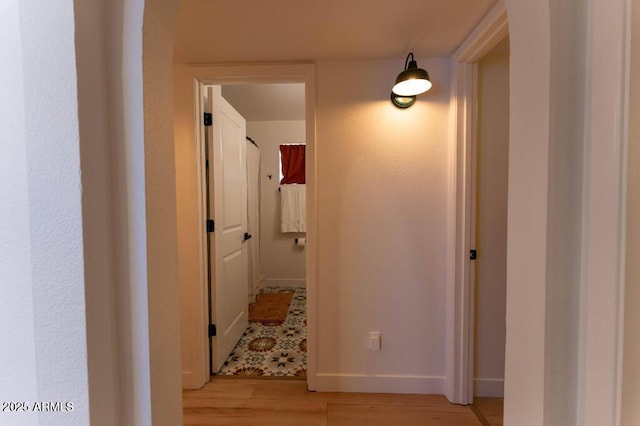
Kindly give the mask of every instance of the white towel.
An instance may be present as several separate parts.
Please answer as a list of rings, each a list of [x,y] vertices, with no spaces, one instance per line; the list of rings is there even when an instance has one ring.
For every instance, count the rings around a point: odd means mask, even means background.
[[[281,186],[281,232],[306,232],[306,184],[287,184]]]

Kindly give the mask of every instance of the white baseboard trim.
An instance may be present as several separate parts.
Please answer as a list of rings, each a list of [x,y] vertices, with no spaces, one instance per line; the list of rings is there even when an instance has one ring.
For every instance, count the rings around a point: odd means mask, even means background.
[[[192,371],[182,371],[182,389],[189,389],[191,390],[196,389],[200,389],[202,386],[201,380],[200,380],[194,375]]]
[[[445,377],[435,376],[391,375],[368,375],[346,374],[336,374],[318,373],[316,380],[316,390],[319,392],[354,392],[377,393],[420,394],[444,394],[445,388]]]
[[[474,381],[474,396],[483,397],[504,397],[504,379],[489,379],[476,378]]]
[[[306,288],[306,279],[280,279],[266,278],[260,282],[260,288],[271,287],[280,287],[301,288]]]

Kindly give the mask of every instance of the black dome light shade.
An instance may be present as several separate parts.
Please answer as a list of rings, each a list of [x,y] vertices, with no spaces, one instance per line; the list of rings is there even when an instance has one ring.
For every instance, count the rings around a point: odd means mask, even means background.
[[[412,105],[415,101],[415,96],[429,90],[432,86],[429,75],[427,71],[418,67],[412,52],[408,54],[405,63],[405,68],[397,77],[394,85],[392,89],[391,98],[393,104],[401,108],[406,108]]]

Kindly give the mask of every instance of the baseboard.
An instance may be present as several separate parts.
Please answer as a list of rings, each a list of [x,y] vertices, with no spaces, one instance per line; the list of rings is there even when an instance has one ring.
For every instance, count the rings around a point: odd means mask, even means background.
[[[444,394],[445,388],[445,377],[435,376],[389,375],[367,375],[345,374],[326,374],[318,373],[316,380],[316,390],[319,392],[353,392],[376,393],[419,394]]]
[[[266,278],[260,282],[260,288],[271,287],[279,287],[300,288],[306,288],[306,279],[278,279]]]
[[[504,379],[483,379],[476,378],[474,381],[474,396],[483,397],[504,397]]]
[[[205,384],[202,382],[202,378],[197,377],[192,371],[181,371],[182,381],[182,389],[189,389],[191,390],[196,389],[200,389]]]
[[[258,281],[258,289],[261,289],[267,286],[265,284],[266,278],[266,277],[262,275]]]

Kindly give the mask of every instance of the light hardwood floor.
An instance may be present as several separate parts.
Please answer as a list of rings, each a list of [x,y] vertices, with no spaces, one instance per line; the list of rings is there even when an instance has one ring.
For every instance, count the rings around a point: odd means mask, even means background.
[[[485,426],[503,426],[503,413],[504,409],[503,404],[503,398],[475,397],[473,406],[471,407]]]
[[[379,426],[399,425],[404,426],[482,426],[470,407],[450,404],[443,396],[429,395],[370,394],[360,393],[324,393],[308,392],[304,381],[290,380],[214,379],[202,389],[183,391],[184,425],[238,425],[281,426],[295,425],[300,426]]]

